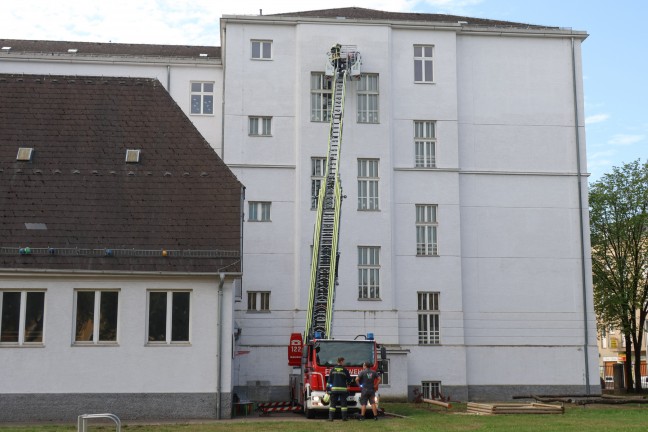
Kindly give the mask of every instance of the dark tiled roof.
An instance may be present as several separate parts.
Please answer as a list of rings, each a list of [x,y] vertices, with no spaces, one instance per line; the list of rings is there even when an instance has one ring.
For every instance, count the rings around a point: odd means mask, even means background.
[[[221,58],[221,48],[208,46],[164,45],[142,44],[109,43],[87,42],[61,41],[26,40],[8,39],[0,39],[0,47],[11,47],[10,53],[58,54],[72,54],[67,51],[73,49],[77,50],[76,55],[135,56],[190,58],[205,58],[199,54],[207,54],[206,59]]]
[[[297,17],[324,18],[343,18],[363,20],[414,21],[436,23],[455,23],[462,21],[472,25],[499,27],[524,28],[557,28],[551,27],[534,25],[504,21],[443,14],[390,12],[385,11],[355,7],[348,7],[346,8],[328,9],[275,14],[270,16]]]
[[[14,75],[0,74],[0,268],[27,269],[77,269],[92,270],[213,272],[229,265],[224,271],[239,271],[241,190],[242,186],[156,79]],[[229,254],[208,253],[212,258],[160,256],[161,249],[172,251],[199,250],[203,251],[226,250]],[[116,251],[114,257],[89,257],[71,252],[76,248]],[[141,149],[140,164],[125,163],[126,149]],[[32,161],[17,161],[18,147],[34,148]],[[29,247],[33,250],[53,248],[53,254],[16,254],[18,247]],[[158,251],[153,256],[133,257],[120,253],[130,249],[134,254],[147,255],[149,251]]]

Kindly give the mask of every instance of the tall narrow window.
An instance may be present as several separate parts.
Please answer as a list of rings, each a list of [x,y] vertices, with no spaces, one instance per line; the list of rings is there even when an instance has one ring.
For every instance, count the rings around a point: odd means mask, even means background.
[[[435,400],[441,396],[441,382],[435,381],[425,381],[421,383],[422,394],[423,398]]]
[[[439,292],[418,292],[418,333],[419,345],[437,345],[440,343],[439,320]]]
[[[312,122],[326,122],[330,121],[330,116],[332,108],[332,79],[323,73],[311,73],[311,80],[310,88],[311,92],[311,112],[310,117]]]
[[[380,299],[380,247],[369,247],[363,246],[358,248],[358,275],[359,279],[358,288],[358,299]]]
[[[416,246],[417,256],[434,256],[438,255],[437,235],[438,222],[437,221],[437,205],[421,204],[416,204],[416,234],[417,244]]]
[[[251,58],[257,60],[270,60],[272,57],[272,41],[262,40],[251,40]]]
[[[378,74],[363,74],[358,82],[357,89],[357,99],[358,103],[357,112],[357,119],[358,123],[379,123],[379,95]]]
[[[249,136],[271,136],[272,132],[271,130],[272,118],[270,117],[254,117],[250,116],[249,119]]]
[[[414,74],[415,82],[420,83],[429,83],[433,82],[433,45],[414,45]]]
[[[379,210],[378,165],[379,161],[374,159],[358,159],[358,210]]]
[[[388,359],[384,359],[383,361],[382,359],[383,371],[381,377],[381,384],[386,385],[390,385],[390,373],[389,375],[390,367],[390,360]]]
[[[184,343],[189,342],[190,326],[190,291],[148,291],[148,343],[153,344],[161,344]]]
[[[37,344],[43,344],[44,306],[45,291],[0,291],[0,344],[22,345]]]
[[[311,209],[315,209],[317,205],[318,196],[320,188],[324,179],[326,166],[326,158],[318,157],[312,157],[311,160]]]
[[[270,292],[262,292],[248,291],[248,305],[247,310],[257,312],[268,312],[270,309],[269,305],[270,299]]]
[[[199,114],[212,115],[214,106],[214,82],[191,82],[191,114]]]
[[[436,166],[436,149],[435,126],[435,121],[414,121],[415,138],[414,142],[415,146],[415,167],[420,168],[432,168]]]
[[[249,212],[248,221],[261,222],[270,222],[270,214],[271,202],[261,202],[249,201]]]
[[[84,344],[117,343],[118,308],[118,291],[105,291],[79,290],[75,292],[76,296],[75,344]]]

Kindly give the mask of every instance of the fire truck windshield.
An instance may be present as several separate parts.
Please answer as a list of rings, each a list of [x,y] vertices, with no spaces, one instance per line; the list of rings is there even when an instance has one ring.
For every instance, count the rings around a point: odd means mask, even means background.
[[[345,357],[344,366],[361,366],[363,362],[367,361],[372,366],[375,358],[374,347],[374,343],[367,341],[343,341],[319,340],[315,346],[317,354],[317,364],[323,366],[332,366],[337,364],[337,357]]]

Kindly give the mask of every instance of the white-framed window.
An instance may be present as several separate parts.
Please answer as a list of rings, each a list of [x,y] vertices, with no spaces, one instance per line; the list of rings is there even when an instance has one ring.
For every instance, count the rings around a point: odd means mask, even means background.
[[[358,299],[380,299],[380,247],[374,246],[358,246]]]
[[[214,115],[214,82],[191,82],[191,115]]]
[[[119,290],[75,290],[75,321],[74,344],[116,344],[118,333],[118,310]]]
[[[321,72],[312,72],[311,77],[310,86],[311,96],[310,100],[311,104],[311,112],[310,116],[311,122],[329,122],[332,109],[332,96],[333,92],[332,87],[333,80]]]
[[[357,123],[379,123],[379,87],[378,74],[363,74],[357,84],[357,100],[358,104],[357,111]]]
[[[381,384],[384,385],[390,385],[389,373],[390,369],[390,359],[385,359],[380,361],[382,361],[383,370],[381,376]]]
[[[8,290],[6,291],[0,291],[0,345],[43,345],[44,324],[45,291]]]
[[[270,216],[271,202],[249,201],[249,210],[248,221],[255,222],[271,222]]]
[[[247,296],[248,302],[247,306],[247,310],[251,312],[270,312],[270,292],[264,291],[248,291]]]
[[[378,174],[379,160],[375,159],[358,159],[358,210],[379,210],[379,178]]]
[[[437,213],[438,208],[437,205],[427,204],[416,204],[416,234],[417,244],[416,246],[417,256],[437,256],[438,254],[437,232],[438,228]]]
[[[434,168],[436,165],[436,138],[435,134],[436,126],[434,121],[414,121],[414,128],[415,160],[415,167],[420,168]]]
[[[437,345],[440,343],[439,320],[439,292],[418,292],[418,333],[419,345]]]
[[[438,399],[441,395],[441,381],[424,381],[421,383],[422,397],[428,399]]]
[[[434,45],[414,45],[414,81],[417,83],[433,83],[433,59]]]
[[[272,117],[249,116],[249,127],[248,132],[250,136],[271,136],[272,134],[271,125],[272,127]]]
[[[324,179],[326,167],[326,158],[320,157],[311,157],[311,209],[316,209],[317,205],[319,191],[321,186]]]
[[[268,40],[251,40],[251,58],[255,60],[272,60],[272,41]]]
[[[190,318],[191,290],[150,290],[147,292],[148,298],[147,343],[151,345],[168,345],[176,343],[182,344],[186,344],[190,342],[190,328],[191,330]]]

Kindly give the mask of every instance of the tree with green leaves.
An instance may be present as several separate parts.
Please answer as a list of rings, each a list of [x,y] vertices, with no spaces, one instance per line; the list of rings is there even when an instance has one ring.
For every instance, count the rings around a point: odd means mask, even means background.
[[[593,278],[594,290],[594,305],[599,323],[615,326],[622,331],[626,344],[626,357],[625,366],[626,390],[641,392],[640,370],[641,360],[641,348],[643,339],[645,322],[648,315],[648,162],[642,164],[639,159],[622,167],[617,167],[590,186],[589,196]],[[633,346],[634,348],[634,375],[636,379],[633,386],[632,372]]]

